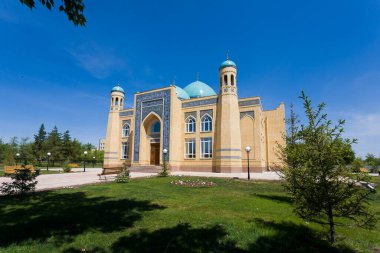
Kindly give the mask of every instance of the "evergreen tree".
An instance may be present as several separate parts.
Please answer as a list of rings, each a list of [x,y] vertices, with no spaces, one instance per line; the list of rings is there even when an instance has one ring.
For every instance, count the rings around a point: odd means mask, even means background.
[[[342,138],[344,120],[333,126],[331,122],[323,112],[325,104],[320,104],[317,109],[313,108],[310,99],[302,92],[301,97],[308,123],[300,124],[300,123],[292,108],[289,123],[290,124],[285,146],[279,146],[279,153],[283,163],[280,174],[285,180],[285,188],[291,195],[295,206],[294,210],[301,218],[329,225],[329,239],[330,243],[335,243],[335,226],[337,217],[352,219],[358,224],[365,225],[373,224],[374,216],[369,211],[369,198],[372,192],[360,186],[358,182],[368,180],[363,174],[355,174],[355,180],[347,163],[351,158],[351,145],[356,141]]]
[[[54,161],[61,160],[62,160],[63,157],[61,152],[61,148],[62,138],[60,133],[59,132],[57,127],[55,125],[54,127],[50,133],[48,135],[46,139],[45,145],[46,151],[51,153],[52,155],[51,160],[53,163],[54,165]]]
[[[68,130],[66,130],[63,135],[62,142],[62,148],[61,146],[62,156],[65,158],[63,159],[68,159],[68,160],[72,159],[73,154],[72,151],[72,142],[70,134]]]
[[[38,131],[37,135],[34,135],[34,141],[33,145],[34,155],[36,160],[41,160],[46,154],[45,146],[45,142],[47,137],[47,133],[46,133],[44,124],[41,124],[41,125]]]

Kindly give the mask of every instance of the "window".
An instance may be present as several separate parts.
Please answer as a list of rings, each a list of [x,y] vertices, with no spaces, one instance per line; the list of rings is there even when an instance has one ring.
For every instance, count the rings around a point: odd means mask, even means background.
[[[196,132],[196,121],[194,117],[191,116],[187,119],[186,124],[186,131],[187,133],[191,133]]]
[[[186,139],[185,144],[185,158],[195,158],[196,156],[196,144],[195,139]]]
[[[234,82],[234,75],[231,75],[231,84],[233,87],[235,83]]]
[[[201,138],[201,158],[212,158],[212,138],[210,137],[206,138]]]
[[[228,83],[227,79],[227,75],[224,75],[224,85],[227,85]]]
[[[129,124],[125,124],[123,127],[122,132],[122,137],[129,137],[130,132],[130,128]]]
[[[115,106],[118,106],[119,102],[118,98],[116,98],[115,102]]]
[[[206,115],[202,117],[201,124],[201,132],[208,132],[212,131],[212,118],[208,115]]]
[[[152,124],[151,129],[151,133],[160,133],[160,122],[158,121],[156,121]]]
[[[122,159],[128,159],[129,151],[129,143],[127,142],[123,142],[122,145]]]

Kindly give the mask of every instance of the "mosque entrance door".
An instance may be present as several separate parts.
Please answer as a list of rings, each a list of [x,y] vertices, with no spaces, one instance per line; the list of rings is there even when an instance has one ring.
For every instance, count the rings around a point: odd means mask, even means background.
[[[159,165],[160,151],[159,153],[160,147],[160,143],[151,143],[151,147],[150,152],[151,150],[150,157],[150,164],[153,165]]]

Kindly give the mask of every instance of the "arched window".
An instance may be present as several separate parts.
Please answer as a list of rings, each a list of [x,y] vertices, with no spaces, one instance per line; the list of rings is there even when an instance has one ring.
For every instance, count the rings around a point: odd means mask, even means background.
[[[227,75],[224,75],[224,85],[227,85],[228,83],[227,79]]]
[[[234,75],[231,75],[231,85],[234,86],[235,84],[234,80],[235,81],[234,79]]]
[[[201,132],[208,132],[212,131],[212,118],[208,115],[207,114],[203,116],[201,120]]]
[[[118,106],[119,102],[118,98],[116,98],[115,102],[115,106]]]
[[[186,131],[187,133],[191,133],[196,132],[196,121],[194,117],[191,116],[187,118],[186,123]]]
[[[124,124],[123,126],[122,133],[122,137],[129,137],[130,132],[130,128],[129,124]]]
[[[160,122],[158,121],[156,121],[152,124],[151,129],[151,133],[160,133]]]

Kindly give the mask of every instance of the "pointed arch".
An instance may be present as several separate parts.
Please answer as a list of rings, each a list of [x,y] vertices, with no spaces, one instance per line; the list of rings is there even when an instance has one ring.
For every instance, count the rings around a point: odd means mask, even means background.
[[[186,133],[192,133],[196,132],[196,118],[193,116],[192,115],[188,116],[185,120],[185,125]]]
[[[207,113],[203,115],[201,119],[201,132],[211,132],[212,130],[212,116],[211,116]]]

